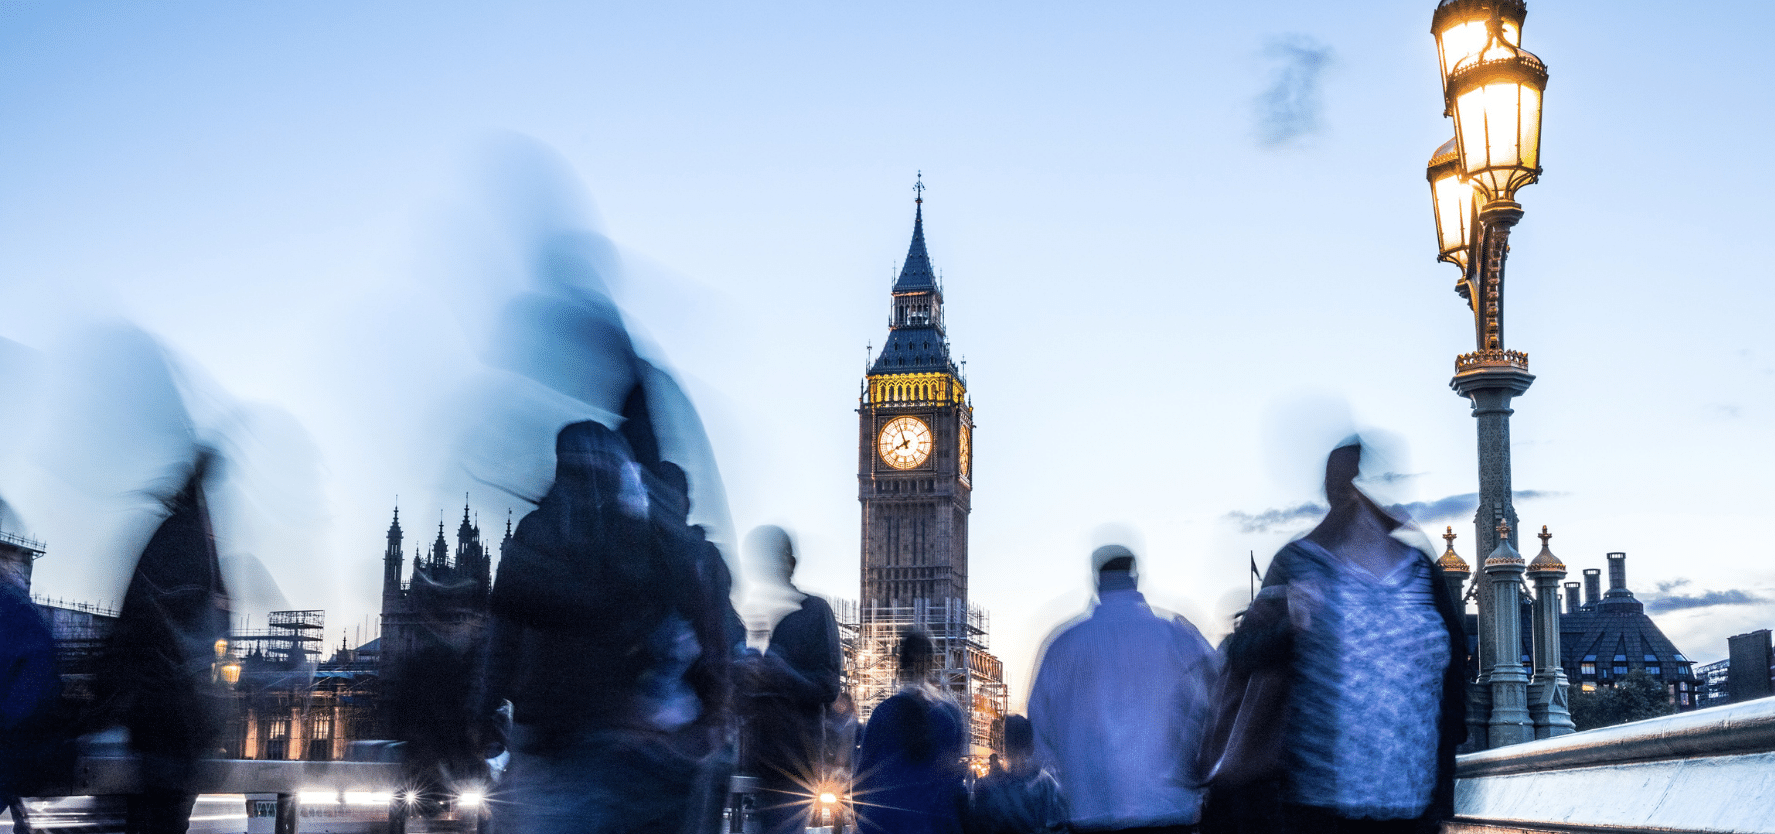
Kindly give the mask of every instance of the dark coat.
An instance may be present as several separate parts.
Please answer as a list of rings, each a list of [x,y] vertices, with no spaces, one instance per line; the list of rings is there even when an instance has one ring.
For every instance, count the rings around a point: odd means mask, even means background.
[[[167,503],[170,512],[151,537],[137,564],[94,682],[100,723],[118,723],[128,728],[135,751],[163,762],[144,774],[176,790],[197,759],[214,754],[224,721],[225,694],[215,680],[216,643],[228,636],[229,607],[202,487],[204,466],[200,463],[181,491]]]
[[[55,647],[50,627],[22,590],[0,580],[0,798],[28,795],[49,782],[73,776],[72,739],[65,726],[58,726],[61,685],[57,674]]]
[[[798,778],[804,781],[825,775],[812,771],[821,759],[826,707],[838,697],[841,687],[842,653],[835,617],[828,604],[818,596],[806,595],[797,609],[784,616],[773,630],[765,656],[753,660],[752,689],[747,693],[745,761],[746,771],[771,783]]]
[[[858,752],[853,793],[858,834],[959,834],[967,805],[962,759],[967,741],[962,711],[951,701],[921,689],[908,689],[889,698],[874,709],[865,727]]]

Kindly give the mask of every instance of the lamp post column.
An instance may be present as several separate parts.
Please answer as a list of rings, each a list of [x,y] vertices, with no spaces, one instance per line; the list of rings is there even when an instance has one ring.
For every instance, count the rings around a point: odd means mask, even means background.
[[[1492,589],[1496,640],[1494,644],[1495,658],[1488,677],[1492,705],[1488,727],[1488,741],[1493,748],[1534,740],[1534,728],[1527,706],[1528,677],[1520,658],[1520,583],[1525,570],[1524,561],[1509,541],[1512,530],[1506,522],[1500,522],[1496,531],[1499,543],[1485,563],[1485,572]]]
[[[1478,213],[1477,255],[1467,277],[1476,321],[1479,350],[1456,357],[1456,372],[1450,387],[1469,400],[1477,423],[1479,499],[1475,520],[1477,552],[1489,554],[1505,543],[1516,553],[1513,531],[1519,523],[1513,506],[1509,422],[1512,399],[1524,393],[1533,382],[1525,353],[1503,349],[1503,288],[1509,233],[1523,213],[1515,201],[1495,200]],[[1491,735],[1490,727],[1498,722],[1498,709],[1508,712],[1505,725],[1514,722],[1514,708],[1494,701],[1498,691],[1491,678],[1501,658],[1518,665],[1520,629],[1515,608],[1499,605],[1493,582],[1478,582],[1476,598],[1478,613],[1479,679],[1469,692],[1470,737],[1483,725],[1487,736],[1470,738],[1469,747],[1483,750],[1509,743]]]

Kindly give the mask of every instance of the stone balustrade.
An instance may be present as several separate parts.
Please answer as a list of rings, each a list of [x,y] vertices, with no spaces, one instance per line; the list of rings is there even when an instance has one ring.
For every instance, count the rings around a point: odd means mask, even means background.
[[[1775,698],[1766,698],[1462,755],[1457,763],[1456,818],[1444,828],[1445,834],[1573,834],[1577,832],[1729,832],[1733,834],[1775,834]]]

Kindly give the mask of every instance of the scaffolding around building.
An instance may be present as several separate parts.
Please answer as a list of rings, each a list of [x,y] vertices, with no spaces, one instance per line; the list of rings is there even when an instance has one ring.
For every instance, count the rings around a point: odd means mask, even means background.
[[[268,629],[235,631],[231,636],[237,656],[259,655],[275,663],[291,666],[302,666],[319,660],[325,617],[325,610],[270,611]]]
[[[910,627],[920,627],[932,637],[939,665],[936,682],[963,710],[969,726],[970,756],[982,760],[1002,747],[1002,731],[1007,699],[1002,663],[989,650],[990,617],[983,609],[954,598],[942,600],[916,599],[909,605],[867,605],[848,608],[856,614],[849,632],[855,636],[846,656],[846,680],[860,719],[866,722],[873,709],[897,690],[895,650],[902,633]],[[846,630],[841,618],[841,635]]]

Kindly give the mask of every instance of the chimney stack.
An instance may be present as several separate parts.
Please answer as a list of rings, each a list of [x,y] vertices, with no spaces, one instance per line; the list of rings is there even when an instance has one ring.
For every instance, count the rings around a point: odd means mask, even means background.
[[[1584,603],[1586,607],[1593,606],[1599,603],[1601,598],[1600,579],[1601,569],[1585,569],[1583,573],[1585,590]]]
[[[1570,614],[1578,613],[1580,604],[1581,582],[1565,582],[1564,586],[1565,600],[1565,613]]]
[[[1609,575],[1609,586],[1608,597],[1631,597],[1631,592],[1627,589],[1625,562],[1626,556],[1625,552],[1609,552],[1607,556]]]

